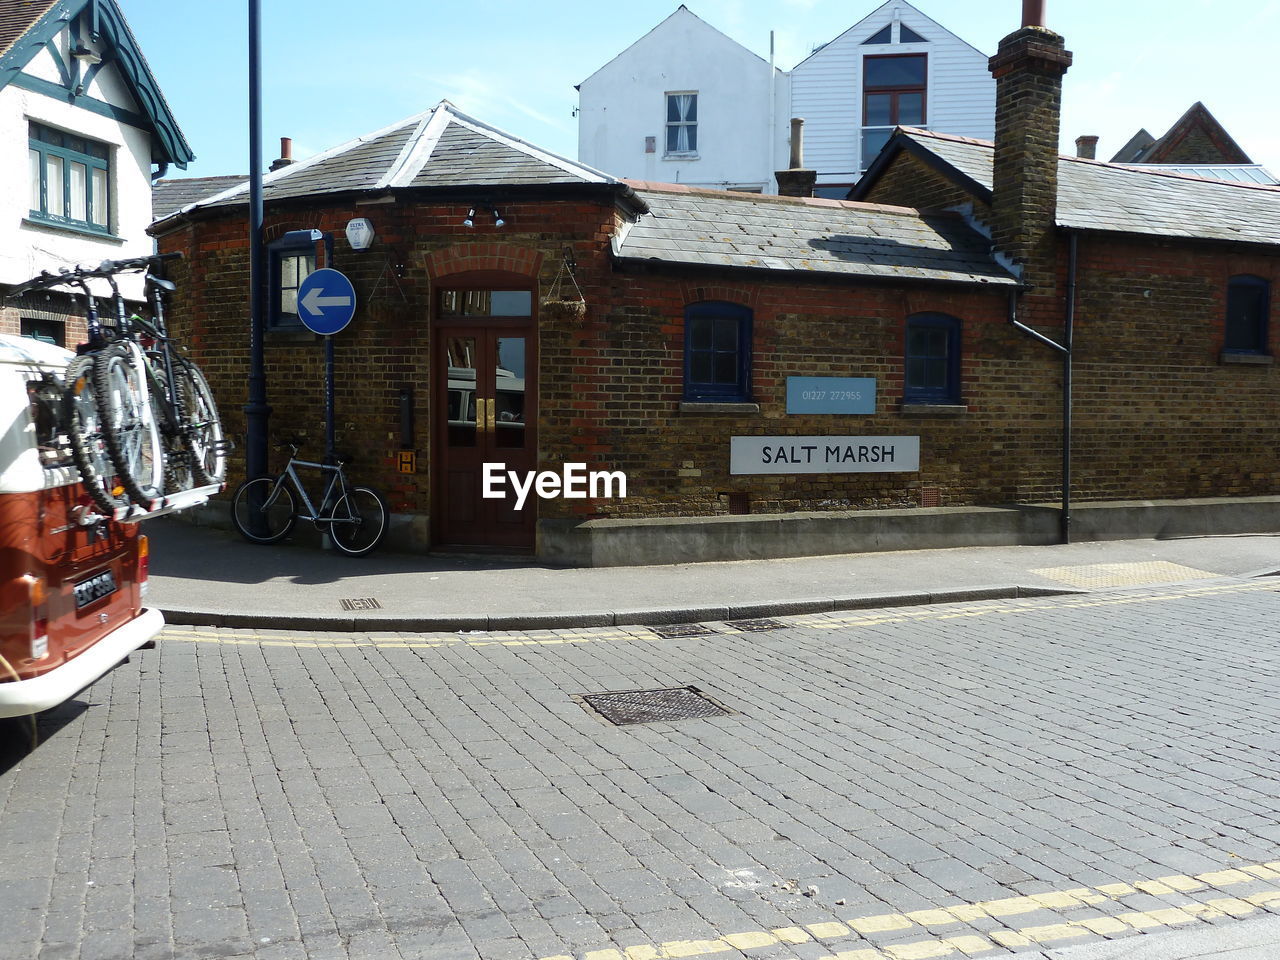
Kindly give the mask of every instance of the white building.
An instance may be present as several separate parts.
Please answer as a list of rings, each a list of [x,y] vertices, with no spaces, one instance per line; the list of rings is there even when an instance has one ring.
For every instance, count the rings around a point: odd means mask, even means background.
[[[154,244],[145,231],[151,220],[152,167],[184,166],[194,158],[164,99],[115,0],[0,0],[0,169],[11,188],[0,192],[0,294],[47,269],[149,254]],[[83,311],[63,296],[40,294],[16,300],[0,300],[0,332],[32,335],[66,345],[83,332]],[[141,299],[141,279],[129,277],[123,289],[130,299]]]
[[[580,85],[579,160],[620,177],[742,189],[776,190],[773,172],[786,166],[790,117],[804,118],[804,165],[817,171],[817,195],[843,197],[898,124],[970,137],[994,138],[994,82],[987,68],[988,57],[904,0],[889,0],[784,74],[682,7]],[[693,126],[697,151],[684,149]],[[697,107],[693,117],[680,111]]]

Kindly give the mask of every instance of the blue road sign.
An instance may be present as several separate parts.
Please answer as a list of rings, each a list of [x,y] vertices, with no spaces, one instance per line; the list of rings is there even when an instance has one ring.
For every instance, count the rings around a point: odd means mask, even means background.
[[[345,328],[355,313],[356,297],[353,285],[345,275],[335,269],[321,268],[308,275],[297,288],[298,316],[307,328],[320,335],[333,335]]]

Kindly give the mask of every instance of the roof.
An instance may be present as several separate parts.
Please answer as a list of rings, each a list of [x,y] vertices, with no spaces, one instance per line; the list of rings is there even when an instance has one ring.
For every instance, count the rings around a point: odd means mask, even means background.
[[[701,189],[676,185],[629,182],[650,210],[616,237],[613,252],[622,261],[706,267],[741,268],[878,279],[935,281],[1013,286],[1017,280],[989,254],[990,242],[956,213],[926,213],[908,208],[811,198],[789,198]]]
[[[1112,158],[1112,162],[1135,163],[1252,164],[1251,159],[1247,155],[1201,102],[1195,102],[1162,137],[1154,140],[1146,130],[1141,130]],[[1198,134],[1197,139],[1188,144],[1189,139]]]
[[[1062,228],[1176,238],[1280,245],[1280,187],[1208,179],[1137,166],[1127,166],[1069,156],[1059,156],[1056,224]],[[968,191],[978,202],[991,203],[994,145],[990,142],[901,127],[852,192],[856,199],[867,195],[895,155],[904,150],[913,154]]]
[[[594,169],[546,151],[462,113],[446,99],[430,110],[269,173],[263,176],[263,197],[266,202],[323,195],[368,192],[381,194],[396,188],[422,187],[455,188],[599,184],[620,185],[620,181]],[[249,184],[244,182],[209,196],[192,200],[165,216],[188,214],[200,209],[237,206],[248,202]]]
[[[78,65],[73,65],[64,86],[24,74],[24,69],[46,44],[84,13],[92,1],[93,21],[103,43],[115,54],[110,63],[117,69],[141,114],[128,116],[127,122],[137,123],[152,132],[152,162],[185,167],[194,157],[130,28],[115,0],[0,0],[0,89],[13,83],[70,103],[95,108],[104,106],[99,102],[83,95],[76,81]],[[127,112],[111,108],[117,114]]]
[[[884,19],[886,15],[890,15],[897,9],[908,8],[917,16],[931,25],[930,29],[934,28],[968,47],[981,56],[986,57],[986,54],[917,8],[906,0],[886,0],[880,6],[832,39],[816,47],[802,60],[793,69],[807,62],[847,35],[855,33],[867,23],[879,28],[893,21]]]
[[[152,183],[152,220],[163,219],[182,207],[202,199],[224,191],[247,181],[246,175],[172,179],[162,179]]]
[[[1258,164],[1135,164],[1133,168],[1180,174],[1202,178],[1268,185],[1280,185],[1280,181],[1264,167]]]

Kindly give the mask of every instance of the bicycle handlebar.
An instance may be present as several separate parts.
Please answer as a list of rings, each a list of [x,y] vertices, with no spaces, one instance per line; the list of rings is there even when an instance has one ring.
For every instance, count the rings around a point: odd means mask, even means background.
[[[115,274],[138,270],[143,270],[167,261],[183,258],[181,251],[119,260],[103,260],[95,267],[78,266],[74,268],[64,268],[57,273],[46,270],[37,276],[12,288],[7,296],[14,297],[32,291],[73,284],[83,286],[83,280],[101,278],[111,281]]]

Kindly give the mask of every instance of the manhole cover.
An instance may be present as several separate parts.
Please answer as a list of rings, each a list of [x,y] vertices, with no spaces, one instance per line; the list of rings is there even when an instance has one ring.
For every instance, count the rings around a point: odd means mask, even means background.
[[[760,618],[754,619],[731,621],[725,621],[727,626],[745,632],[759,632],[782,628],[786,625],[776,619]]]
[[[730,715],[729,711],[707,698],[695,687],[617,692],[585,695],[581,698],[600,714],[615,725],[669,721]]]
[[[373,598],[356,598],[352,599],[340,599],[341,608],[348,611],[381,609],[381,605],[377,599]]]
[[[683,623],[679,624],[660,625],[649,628],[660,636],[668,639],[711,635],[716,632],[710,628],[702,624]]]

